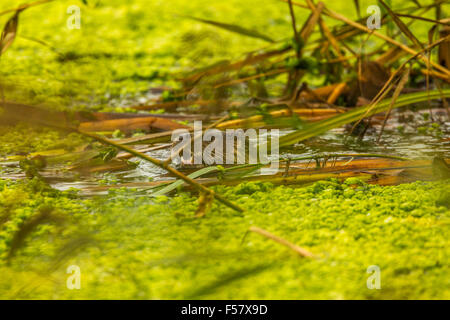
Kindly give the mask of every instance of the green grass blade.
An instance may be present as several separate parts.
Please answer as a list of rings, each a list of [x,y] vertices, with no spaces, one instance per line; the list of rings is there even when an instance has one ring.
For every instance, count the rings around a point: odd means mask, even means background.
[[[385,99],[370,110],[371,106],[365,106],[357,108],[353,110],[319,122],[309,125],[302,129],[295,131],[284,136],[280,137],[279,143],[280,147],[288,146],[324,133],[330,130],[358,120],[362,117],[368,117],[387,110],[390,105],[391,99]],[[409,105],[415,103],[425,102],[429,99],[439,99],[443,97],[450,98],[450,89],[446,89],[441,92],[437,90],[407,94],[398,98],[392,108],[397,108]]]
[[[174,190],[183,184],[185,182],[184,181],[180,179],[176,181],[167,186],[160,190],[150,195],[155,196],[160,196],[168,193]],[[218,170],[216,166],[211,166],[213,167],[206,167],[192,173],[192,174],[188,175],[189,178],[194,179],[199,177],[205,174]]]
[[[183,16],[183,17],[203,23],[211,25],[225,30],[239,34],[245,36],[255,38],[266,41],[272,43],[276,42],[271,38],[270,37],[253,30],[247,29],[237,25],[230,24],[199,18],[194,17],[190,16]]]

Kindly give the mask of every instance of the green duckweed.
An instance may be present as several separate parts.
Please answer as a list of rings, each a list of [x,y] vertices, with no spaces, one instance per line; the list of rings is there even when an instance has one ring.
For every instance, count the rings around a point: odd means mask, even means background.
[[[450,181],[420,182],[389,187],[372,186],[352,178],[341,184],[336,180],[322,181],[303,188],[276,187],[268,183],[245,183],[235,187],[216,187],[217,191],[247,210],[241,215],[215,202],[205,218],[194,218],[198,198],[187,193],[153,199],[127,189],[112,190],[106,197],[80,199],[75,191],[63,192],[46,189],[37,181],[15,183],[4,180],[0,182],[0,205],[2,217],[8,216],[7,222],[3,221],[0,236],[1,273],[0,294],[1,298],[150,299],[210,298],[215,299],[275,299],[281,297],[288,299],[328,298],[333,299],[395,299],[434,298],[445,299],[450,297],[448,274],[449,270],[449,210],[442,198],[449,186]],[[13,234],[44,205],[49,206],[68,219],[63,230],[52,223],[38,226],[8,265],[5,259]],[[247,234],[249,226],[257,226],[294,243],[317,255],[317,259],[304,259],[282,246],[255,233]],[[71,265],[78,265],[81,271],[81,290],[66,289],[66,269]],[[367,289],[367,268],[374,265],[381,268],[381,290]],[[61,250],[80,237],[90,239],[81,250],[75,250],[59,260]]]

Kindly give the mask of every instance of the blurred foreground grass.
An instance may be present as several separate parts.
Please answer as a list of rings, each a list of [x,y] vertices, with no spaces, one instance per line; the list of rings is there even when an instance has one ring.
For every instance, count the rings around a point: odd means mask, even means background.
[[[111,191],[109,196],[87,200],[77,199],[71,191],[62,193],[47,190],[36,181],[16,183],[0,181],[0,214],[10,216],[0,234],[0,298],[55,299],[171,299],[193,298],[234,299],[450,299],[449,204],[449,180],[438,182],[419,182],[391,187],[370,186],[352,177],[342,184],[335,181],[322,181],[306,188],[275,187],[270,184],[247,183],[233,188],[218,187],[218,191],[247,210],[243,215],[215,203],[210,213],[202,220],[194,217],[198,199],[184,193],[172,198],[162,196],[153,200],[132,190]],[[67,219],[67,226],[62,229],[55,223],[42,224],[25,239],[25,244],[16,254],[9,267],[5,262],[15,234],[23,222],[38,214],[44,206]],[[245,234],[250,226],[261,227],[306,249],[318,256],[317,260],[300,257],[285,247],[254,233]],[[66,270],[72,264],[81,268],[81,290],[68,290]],[[374,264],[381,268],[381,290],[369,290],[366,285],[369,274],[366,269]]]

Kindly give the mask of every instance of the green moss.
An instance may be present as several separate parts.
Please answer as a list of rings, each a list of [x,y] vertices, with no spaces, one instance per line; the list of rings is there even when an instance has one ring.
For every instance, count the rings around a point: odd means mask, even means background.
[[[20,16],[18,37],[1,59],[0,75],[3,83],[13,85],[16,90],[6,90],[7,98],[30,102],[43,103],[58,108],[112,110],[133,104],[148,97],[148,88],[162,86],[178,86],[172,79],[179,77],[180,73],[222,61],[236,59],[251,51],[267,46],[264,41],[245,37],[181,17],[187,15],[234,24],[257,31],[275,39],[285,42],[292,37],[292,28],[287,4],[274,1],[265,2],[262,6],[260,0],[226,0],[164,1],[134,0],[126,1],[120,0],[98,1],[96,5],[86,6],[80,1],[61,0],[25,10]],[[79,5],[81,9],[81,29],[70,30],[66,27],[68,18],[67,9],[70,5]],[[351,18],[356,18],[356,10],[348,10],[349,1],[332,1],[326,6]],[[428,29],[426,25],[415,22],[414,27],[415,35],[420,39],[427,39]],[[21,5],[23,0],[10,0],[0,2],[0,11]],[[298,25],[302,25],[309,15],[308,11],[296,7]],[[0,16],[0,24],[4,25],[11,15]],[[339,22],[325,17],[325,21],[331,27]],[[373,1],[360,1],[361,8],[367,8]],[[405,7],[405,2],[393,3],[394,8]],[[448,15],[448,6],[442,6],[443,16]],[[434,13],[431,9],[424,17],[434,18]],[[44,41],[47,45],[43,45],[28,38]],[[425,6],[433,1],[422,1]]]
[[[81,135],[74,133],[69,134],[42,127],[34,127],[24,124],[19,124],[14,126],[0,126],[0,156],[23,154],[26,154],[39,151],[43,151],[55,149],[64,149],[70,151],[87,141]]]
[[[449,209],[441,204],[441,193],[448,189],[450,180],[438,182],[419,182],[391,187],[370,186],[354,189],[333,181],[323,181],[306,188],[275,187],[269,184],[249,183],[234,187],[219,187],[215,189],[247,210],[242,215],[215,203],[206,217],[201,219],[194,218],[197,202],[196,198],[184,193],[172,198],[162,197],[153,200],[147,197],[137,196],[135,191],[123,189],[111,191],[107,197],[89,200],[78,199],[71,193],[43,192],[24,183],[0,182],[0,207],[10,211],[12,218],[3,227],[0,237],[1,252],[8,250],[10,236],[41,204],[49,204],[60,212],[77,218],[62,238],[52,227],[43,227],[27,240],[27,245],[20,250],[10,266],[3,265],[0,270],[3,276],[0,282],[0,297],[51,298],[140,298],[144,299],[179,298],[281,298],[293,299],[316,298],[379,298],[388,299],[411,298],[449,298]],[[286,248],[257,234],[246,234],[250,226],[261,227],[306,249],[318,256],[318,260],[301,258]],[[96,239],[82,251],[71,254],[54,269],[49,268],[60,246],[80,233]],[[66,268],[73,263],[81,268],[82,290],[68,290],[66,286]],[[381,269],[381,290],[370,290],[366,287],[367,267],[377,264]],[[16,293],[23,286],[27,289]],[[52,281],[47,276],[50,272]]]
[[[175,14],[188,15],[235,24],[261,32],[281,41],[291,40],[292,32],[288,5],[275,1],[260,4],[260,0],[196,1],[175,0],[171,1],[123,0],[99,1],[96,5],[86,6],[80,1],[61,0],[28,9],[21,13],[17,39],[0,59],[0,76],[5,87],[4,98],[15,101],[40,104],[57,109],[116,111],[136,111],[127,107],[146,102],[155,96],[149,93],[150,87],[176,87],[180,85],[174,79],[180,78],[181,74],[225,60],[232,60],[240,58],[250,51],[257,50],[267,45],[264,41],[245,37],[184,18]],[[42,135],[25,136],[21,128],[16,130],[8,127],[9,137],[0,137],[0,155],[52,149],[59,137],[57,133],[48,131]],[[68,18],[67,7],[75,4],[81,7],[81,29],[70,30],[66,27]],[[334,1],[326,6],[350,16],[356,17],[356,13],[348,11],[348,1]],[[0,2],[0,11],[21,5],[23,0],[12,0]],[[296,8],[298,24],[305,22],[308,15],[304,9]],[[427,39],[428,29],[417,26],[413,29],[419,38]],[[422,132],[438,136],[440,132],[439,128],[431,128]],[[11,15],[0,16],[0,25],[4,25]],[[372,3],[368,0],[359,2],[362,9]],[[330,28],[336,21],[325,18]],[[434,13],[431,9],[425,16],[432,18]],[[317,77],[313,76],[307,83],[315,83]],[[170,100],[170,93],[166,90],[164,98]],[[26,139],[16,139],[16,143],[10,143],[15,136]],[[443,6],[443,15],[448,10],[448,6]],[[43,41],[48,45],[43,45],[38,42]]]
[[[74,191],[62,192],[53,190],[38,180],[15,182],[0,179],[0,298],[136,298],[140,299],[181,298],[293,298],[387,298],[449,298],[449,181],[409,184],[392,187],[371,186],[351,177],[343,185],[336,180],[322,181],[305,188],[275,187],[269,184],[248,183],[233,187],[219,187],[215,189],[247,210],[243,215],[215,203],[204,219],[194,219],[197,202],[196,197],[183,193],[177,196],[152,199],[133,190],[116,190],[101,198],[81,199]],[[238,24],[284,41],[292,36],[288,5],[276,1],[260,4],[261,0],[193,1],[175,0],[171,1],[121,0],[101,1],[97,7],[82,6],[82,30],[66,29],[67,8],[73,1],[61,0],[21,12],[17,39],[0,60],[0,74],[6,99],[43,104],[58,109],[116,111],[132,111],[126,107],[148,100],[151,87],[176,87],[180,73],[224,60],[232,60],[267,45],[259,40],[243,37],[175,16],[178,13]],[[78,135],[19,125],[0,128],[0,156],[61,148],[69,150],[84,142]],[[313,252],[319,259],[303,259],[279,244],[247,231],[251,225],[263,228]],[[70,265],[81,266],[82,290],[68,290],[66,269]],[[368,290],[366,268],[378,264],[382,273],[382,290]],[[327,6],[349,16],[348,1],[332,1]],[[53,217],[24,232],[39,215],[49,211]],[[441,130],[437,125],[422,127],[423,134],[440,136]],[[23,0],[11,0],[0,3],[0,11],[22,4]],[[419,39],[427,39],[428,28],[414,27]],[[296,8],[299,26],[307,19],[308,14]],[[56,50],[29,40],[25,36],[43,40]],[[311,76],[306,82],[315,84],[320,78]],[[25,235],[23,244],[17,245],[21,231]],[[108,185],[116,180],[106,176],[103,182]],[[372,1],[361,1],[361,8],[367,7]],[[1,26],[10,17],[0,16]],[[335,22],[325,17],[327,23],[331,28]],[[165,93],[165,100],[173,99],[169,93]],[[16,254],[8,260],[13,247]],[[426,17],[435,18],[431,10]]]

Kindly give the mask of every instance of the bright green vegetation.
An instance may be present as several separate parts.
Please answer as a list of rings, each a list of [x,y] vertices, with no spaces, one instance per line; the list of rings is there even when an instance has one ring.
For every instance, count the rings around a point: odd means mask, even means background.
[[[391,187],[370,186],[351,178],[345,185],[334,181],[323,181],[305,188],[275,187],[269,184],[250,183],[231,188],[217,187],[216,191],[247,210],[241,215],[215,202],[210,212],[202,219],[194,218],[198,196],[186,193],[154,199],[137,190],[116,190],[104,197],[86,199],[78,196],[76,191],[59,192],[36,180],[14,182],[0,179],[0,298],[70,298],[77,299],[122,298],[154,299],[169,298],[243,298],[302,299],[382,298],[387,299],[416,298],[450,298],[449,204],[449,180],[437,182],[420,182]],[[184,72],[226,59],[233,60],[248,52],[268,46],[264,41],[243,37],[178,16],[187,15],[235,24],[261,32],[283,43],[292,37],[288,6],[280,1],[241,0],[171,0],[89,1],[90,7],[79,4],[82,9],[82,30],[66,29],[67,7],[77,1],[63,0],[26,10],[20,16],[18,38],[0,60],[0,79],[7,99],[64,109],[116,111],[153,97],[148,90],[153,87],[177,87],[176,79]],[[0,156],[63,148],[69,151],[86,141],[79,136],[20,124],[13,127],[0,127]],[[314,253],[319,259],[305,259],[281,245],[254,233],[246,234],[250,225],[263,228]],[[381,290],[370,290],[366,288],[367,268],[377,264],[381,269]],[[66,268],[77,264],[81,269],[81,290],[68,290]],[[331,1],[326,5],[350,18],[357,16],[349,1]],[[442,133],[436,125],[418,128],[419,133],[441,137]],[[416,23],[414,32],[420,39],[427,39],[428,25]],[[0,2],[0,11],[19,5],[24,0],[12,0]],[[298,26],[307,19],[307,11],[298,10]],[[360,1],[363,12],[374,1]],[[374,47],[377,40],[370,38],[366,45]],[[0,16],[2,26],[11,15]],[[32,38],[46,42],[46,46],[25,38]],[[400,1],[392,5],[413,5]],[[435,18],[431,10],[425,17]]]
[[[14,154],[26,154],[38,151],[45,151],[55,149],[64,149],[69,151],[83,143],[83,138],[79,135],[74,133],[68,134],[46,128],[38,127],[33,128],[25,124],[20,124],[13,126],[0,126],[0,156],[4,156]]]
[[[264,41],[243,37],[181,17],[186,14],[233,23],[239,23],[248,28],[252,28],[283,37],[290,29],[289,11],[287,5],[275,1],[261,7],[256,0],[245,2],[235,0],[229,1],[160,1],[132,0],[95,1],[97,5],[84,6],[82,2],[62,0],[25,10],[20,17],[19,36],[14,44],[2,58],[0,73],[3,82],[16,84],[17,90],[26,92],[15,97],[64,108],[68,107],[106,109],[118,106],[130,105],[140,97],[147,97],[149,87],[177,85],[171,79],[181,71],[200,67],[225,59],[235,59],[243,53],[258,49],[267,45]],[[69,16],[66,12],[68,7],[75,4],[81,7],[81,30],[70,30],[65,26]],[[0,11],[21,4],[22,0],[15,0],[0,3]],[[45,42],[57,51],[56,53],[48,47],[22,37],[31,37]],[[257,19],[248,19],[249,9]],[[8,16],[1,16],[2,25]]]
[[[324,298],[381,298],[385,299],[416,298],[450,298],[449,265],[450,213],[449,180],[438,182],[420,182],[391,187],[370,186],[352,177],[343,184],[333,181],[323,181],[305,188],[275,187],[269,184],[245,184],[231,188],[216,189],[247,210],[241,215],[216,203],[204,219],[194,218],[198,199],[185,193],[171,198],[163,197],[153,199],[125,190],[112,191],[106,198],[80,200],[71,192],[62,193],[49,190],[37,181],[15,183],[0,181],[0,203],[2,222],[0,237],[1,275],[0,298],[140,298],[144,299],[179,298],[285,298],[289,299]],[[6,260],[14,235],[44,209],[59,218],[39,225],[28,234],[8,266]],[[254,233],[245,234],[250,226],[261,227],[302,247],[317,255],[318,259],[303,258],[281,245]],[[78,265],[81,269],[81,290],[67,290],[65,269],[70,265]],[[370,290],[366,288],[367,268],[377,264],[381,269],[381,290]]]
[[[57,1],[25,10],[20,16],[18,36],[14,44],[0,59],[0,75],[3,84],[14,84],[15,90],[7,93],[7,97],[27,102],[43,103],[59,108],[99,109],[109,110],[118,106],[125,107],[137,102],[139,98],[147,98],[150,87],[178,85],[172,80],[184,72],[220,61],[237,59],[245,54],[268,46],[268,42],[239,35],[181,17],[187,15],[233,24],[260,32],[282,43],[292,38],[292,28],[287,4],[277,0],[267,1],[262,6],[260,0],[226,0],[167,1],[157,0],[131,0],[88,1],[90,5],[86,6],[80,1],[57,0]],[[81,30],[71,30],[67,29],[67,8],[75,3],[81,7]],[[356,12],[352,4],[347,1],[330,1],[327,6],[351,18],[356,17]],[[414,32],[420,39],[427,39],[428,24],[414,22]],[[23,0],[12,0],[0,2],[0,11],[23,4]],[[298,27],[305,22],[310,12],[296,7]],[[392,1],[393,8],[412,7],[413,3]],[[360,1],[362,15],[373,1]],[[378,42],[374,37],[367,41],[367,46],[372,47]],[[0,20],[2,26],[11,15],[3,15]],[[431,9],[424,17],[434,18],[434,13]],[[325,18],[330,26],[336,25],[336,21]],[[28,39],[44,41],[47,46]],[[432,0],[420,2],[425,5]]]
[[[238,59],[247,53],[268,46],[264,41],[242,36],[191,20],[182,15],[188,15],[238,25],[264,34],[278,41],[275,47],[282,45],[291,38],[292,30],[288,6],[280,1],[266,1],[262,6],[259,0],[248,0],[208,1],[204,0],[188,1],[181,0],[163,1],[134,0],[88,1],[88,7],[80,1],[57,0],[57,1],[25,10],[20,16],[18,34],[14,43],[0,59],[0,84],[4,85],[4,96],[10,100],[41,104],[60,109],[93,109],[105,111],[134,111],[125,107],[144,101],[153,96],[148,89],[156,87],[176,87],[180,84],[173,80],[178,78],[185,72],[221,61]],[[63,140],[64,134],[46,130],[30,130],[23,126],[0,128],[0,155],[48,150],[61,147],[71,149],[81,141],[73,135]],[[81,7],[81,30],[71,30],[67,29],[67,8],[75,3]],[[326,4],[329,8],[345,14],[349,18],[357,17],[354,8],[346,1],[334,1]],[[420,39],[427,39],[428,25],[415,22],[413,31]],[[21,5],[23,0],[12,0],[0,3],[0,11]],[[296,7],[299,27],[307,18],[309,11]],[[363,12],[374,1],[359,1]],[[11,14],[0,15],[0,26],[4,25]],[[377,38],[370,38],[365,44],[370,47],[376,46]],[[394,8],[408,6],[404,3],[393,3]],[[336,21],[324,18],[330,26],[336,25]],[[434,11],[430,10],[424,17],[433,18]],[[420,2],[427,5],[432,0]]]

